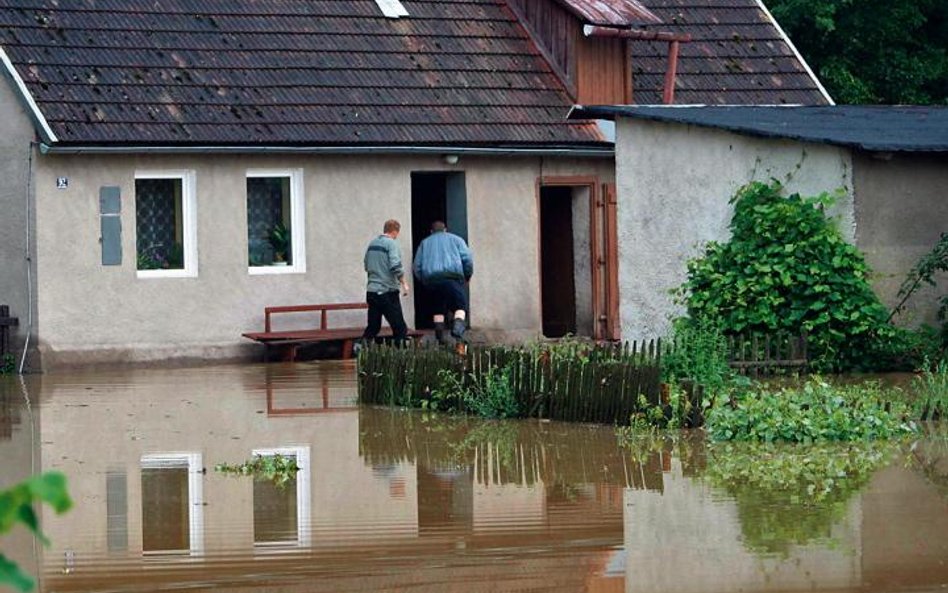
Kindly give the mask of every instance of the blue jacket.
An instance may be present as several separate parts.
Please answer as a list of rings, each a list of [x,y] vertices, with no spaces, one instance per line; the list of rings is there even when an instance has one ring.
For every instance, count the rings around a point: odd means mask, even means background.
[[[442,280],[467,280],[473,275],[473,258],[470,250],[462,238],[447,231],[433,233],[420,243],[414,261],[414,274],[425,284]]]

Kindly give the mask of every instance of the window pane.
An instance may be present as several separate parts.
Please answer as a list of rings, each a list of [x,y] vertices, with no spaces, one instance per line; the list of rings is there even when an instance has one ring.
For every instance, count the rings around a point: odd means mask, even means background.
[[[292,265],[290,202],[290,177],[249,177],[247,183],[248,242],[249,266]]]
[[[143,468],[141,473],[142,485],[142,518],[143,552],[175,552],[190,551],[190,541],[188,467]]]
[[[184,269],[182,179],[137,179],[135,183],[137,250],[137,266],[138,270],[163,269]]]
[[[297,478],[294,476],[282,487],[278,487],[270,480],[255,480],[253,495],[254,523],[254,541],[261,544],[287,542],[296,542],[298,538],[297,503]],[[296,456],[286,456],[294,460]]]

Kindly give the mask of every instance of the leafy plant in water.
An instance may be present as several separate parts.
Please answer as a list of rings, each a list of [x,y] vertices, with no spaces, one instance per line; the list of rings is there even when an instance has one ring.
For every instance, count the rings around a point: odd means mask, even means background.
[[[894,389],[885,389],[877,382],[867,382],[855,385],[832,385],[817,377],[805,382],[802,386],[774,389],[761,385],[735,392],[729,400],[717,400],[706,414],[708,432],[712,439],[719,441],[735,440],[740,441],[791,442],[844,441],[887,439],[915,433],[918,429],[911,410],[902,392]]]
[[[8,374],[12,374],[16,369],[15,358],[11,353],[5,353],[0,359],[0,375]]]
[[[514,418],[520,416],[520,411],[511,380],[513,370],[508,366],[490,367],[475,375],[444,370],[439,371],[440,385],[432,393],[432,401],[437,402],[455,401],[466,409],[481,417],[498,419],[503,418]]]
[[[284,456],[279,454],[273,455],[256,455],[250,460],[240,464],[233,465],[224,463],[220,463],[215,466],[215,471],[226,474],[241,476],[253,476],[255,480],[272,482],[278,488],[283,489],[289,481],[295,479],[297,472],[301,469],[298,465],[295,457]]]
[[[755,182],[741,188],[733,198],[734,212],[730,225],[731,239],[725,243],[712,242],[707,245],[704,254],[688,263],[688,278],[678,290],[678,296],[692,319],[708,319],[718,322],[726,335],[746,332],[808,334],[809,350],[816,368],[844,369],[874,366],[873,350],[877,344],[891,338],[894,329],[887,322],[887,312],[867,282],[870,271],[858,249],[846,241],[824,211],[835,200],[828,194],[805,198],[796,193],[784,198],[782,185],[775,180],[769,184]]]
[[[891,442],[824,443],[804,445],[749,442],[745,443],[714,443],[710,445],[707,466],[703,477],[714,487],[721,489],[734,499],[737,505],[744,543],[752,552],[787,553],[791,545],[801,545],[830,538],[832,527],[846,515],[851,498],[865,486],[875,471],[887,463],[899,447]]]
[[[913,378],[911,389],[914,399],[912,403],[914,417],[923,420],[943,420],[948,418],[948,360],[941,360],[932,368],[925,367],[921,374]]]
[[[663,355],[661,361],[663,381],[675,383],[683,379],[690,379],[703,386],[712,397],[723,391],[735,375],[729,366],[727,341],[716,321],[708,318],[693,319],[679,318],[674,321],[671,347]]]
[[[0,534],[7,532],[20,522],[35,533],[45,545],[49,545],[49,541],[39,529],[39,522],[33,507],[33,502],[44,502],[50,505],[57,514],[65,513],[72,505],[67,489],[65,476],[58,472],[48,472],[32,478],[9,489],[0,491]],[[0,585],[9,585],[21,591],[30,591],[34,586],[34,580],[28,576],[13,562],[0,553]]]

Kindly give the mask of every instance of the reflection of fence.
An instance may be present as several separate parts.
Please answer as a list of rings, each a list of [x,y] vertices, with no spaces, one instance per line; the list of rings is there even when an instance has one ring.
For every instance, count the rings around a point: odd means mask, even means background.
[[[730,366],[739,373],[753,377],[778,375],[790,372],[805,372],[807,367],[807,334],[798,335],[782,334],[762,335],[756,334],[728,337],[728,347]]]
[[[643,408],[660,404],[660,342],[652,341],[643,344],[597,345],[574,343],[549,346],[543,345],[525,348],[471,348],[466,356],[460,357],[450,351],[432,348],[396,348],[384,346],[367,348],[360,357],[359,385],[361,402],[421,407],[440,391],[452,391],[445,386],[449,375],[474,388],[490,390],[491,381],[508,383],[522,416],[571,421],[627,424],[632,413]],[[449,401],[440,400],[438,404],[463,412],[470,411],[469,402],[459,396]]]
[[[412,411],[362,407],[359,411],[359,453],[367,466],[385,467],[405,462],[415,464],[433,472],[468,468],[478,483],[532,485],[538,482],[548,485],[613,484],[662,492],[663,486],[662,472],[667,471],[672,452],[672,442],[658,439],[647,448],[633,453],[618,445],[614,432],[609,427],[567,426],[550,423],[495,421],[456,415],[424,415]]]
[[[0,441],[11,439],[13,432],[13,428],[21,423],[20,410],[19,406],[21,402],[20,393],[14,394],[12,387],[13,384],[8,381],[4,383],[0,383]]]

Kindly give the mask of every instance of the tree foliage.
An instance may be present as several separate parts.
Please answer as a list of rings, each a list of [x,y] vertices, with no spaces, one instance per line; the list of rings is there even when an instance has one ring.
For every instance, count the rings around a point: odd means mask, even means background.
[[[887,104],[948,104],[948,3],[943,0],[793,0],[766,0],[774,16],[814,70],[836,102],[852,104],[882,103]]]
[[[806,332],[811,355],[817,368],[840,370],[870,366],[878,344],[890,340],[895,330],[887,322],[888,313],[868,283],[869,269],[860,251],[842,237],[835,223],[823,211],[834,199],[827,194],[805,198],[796,193],[784,198],[782,185],[775,180],[769,184],[754,182],[740,189],[732,200],[735,210],[730,226],[732,237],[727,243],[710,242],[706,247],[705,253],[689,262],[687,281],[679,288],[679,297],[687,307],[690,318],[716,320],[727,334],[792,332]]]

